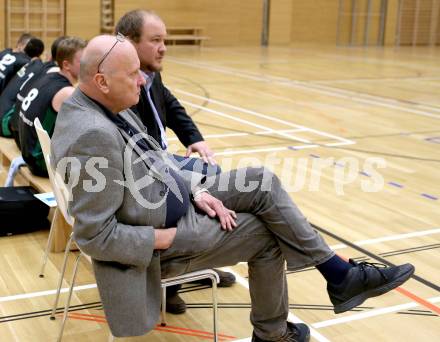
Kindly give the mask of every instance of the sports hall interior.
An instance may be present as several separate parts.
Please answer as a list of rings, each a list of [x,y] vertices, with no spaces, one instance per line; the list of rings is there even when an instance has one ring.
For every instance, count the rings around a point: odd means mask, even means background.
[[[314,268],[288,273],[290,319],[310,325],[312,341],[440,341],[440,0],[94,0],[0,0],[0,49],[12,46],[22,32],[29,32],[42,39],[47,47],[60,35],[79,36],[87,40],[102,33],[111,33],[116,22],[127,11],[138,8],[155,10],[167,25],[169,37],[162,75],[164,82],[186,109],[215,153],[217,161],[223,170],[263,164],[278,175],[294,201],[338,255],[356,260],[393,265],[410,262],[416,267],[415,275],[404,285],[383,296],[370,299],[359,307],[341,315],[335,315],[325,289],[325,281]],[[0,341],[13,342],[56,341],[77,249],[72,251],[69,258],[56,320],[49,319],[63,260],[63,249],[70,228],[65,222],[60,224],[42,279],[39,273],[49,231],[43,230],[0,238]],[[80,263],[63,341],[108,341],[109,333],[91,264],[84,258]],[[182,315],[167,315],[167,324],[142,337],[115,339],[121,341],[200,341],[213,339],[211,288],[186,284],[180,292],[189,309]],[[231,288],[218,288],[219,341],[249,341],[252,333],[247,265],[243,263],[223,269],[235,273],[238,282]],[[44,188],[46,181],[24,174],[17,177],[16,185],[30,184]],[[171,151],[184,155],[185,149],[168,129]],[[1,148],[3,160],[0,181],[3,185],[8,169],[6,146]],[[64,221],[62,217],[55,215],[54,220]]]

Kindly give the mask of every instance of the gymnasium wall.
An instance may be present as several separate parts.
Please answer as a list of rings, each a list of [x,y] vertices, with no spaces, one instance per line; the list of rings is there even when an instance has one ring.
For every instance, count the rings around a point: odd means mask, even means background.
[[[366,41],[370,45],[376,44],[380,26],[380,19],[379,14],[381,0],[370,1],[372,14],[367,40],[365,37],[365,25],[368,0],[356,0],[356,9],[352,7],[353,1],[348,0],[342,1],[342,15],[340,21],[338,22],[340,0],[271,0],[270,25],[269,42],[274,45],[299,44],[306,43],[332,45],[337,44],[337,33],[339,28],[340,42],[343,44],[351,41],[352,23],[355,27],[353,41],[360,44]],[[386,18],[385,41],[386,45],[394,44],[396,27],[398,0],[389,0]],[[352,16],[353,10],[356,15],[356,21],[354,24]]]
[[[239,1],[233,0],[157,0],[144,1],[140,0],[127,0],[129,1],[115,0],[115,23],[127,11],[138,8],[155,10],[162,18],[168,27],[179,26],[199,27],[203,28],[203,35],[210,37],[210,40],[203,44],[207,46],[220,46],[229,45],[233,46],[242,45],[259,45],[261,37],[262,21],[262,12],[263,0],[243,0]]]
[[[305,1],[301,0],[292,0],[291,24],[290,39],[291,43],[317,43],[335,45],[336,43],[336,34],[338,11],[338,5],[339,1],[335,0],[309,0]]]
[[[1,50],[4,49],[5,45],[5,30],[6,26],[5,19],[5,1],[7,0],[0,0],[0,48]]]
[[[78,36],[85,39],[89,39],[100,34],[100,0],[66,0],[66,35],[74,36]]]
[[[333,46],[337,44],[338,30],[340,45],[361,45],[366,42],[370,45],[376,45],[380,24],[379,17],[374,14],[368,29],[368,42],[365,38],[365,28],[367,4],[371,4],[374,13],[379,13],[381,0],[357,0],[356,2],[349,0],[271,0],[269,23],[269,45],[321,44]],[[199,27],[203,29],[202,34],[211,38],[203,44],[207,46],[259,46],[261,38],[263,9],[263,0],[126,0],[115,0],[114,11],[116,21],[127,11],[138,8],[153,9],[163,18],[168,27]],[[405,0],[401,24],[400,45],[411,45],[416,37],[416,45],[427,44],[434,39],[440,45],[440,0],[420,0],[418,27],[417,35],[413,33],[416,11],[415,6],[416,0]],[[48,0],[43,3],[65,3],[65,34],[82,37],[88,39],[100,33],[100,0]],[[388,0],[385,30],[385,45],[391,46],[396,44],[396,32],[399,22],[398,16],[399,0]],[[7,43],[6,16],[6,0],[0,0],[0,48],[3,49]],[[13,27],[20,27],[23,16],[21,12],[12,16]],[[60,25],[53,14],[47,18],[47,26],[51,27]],[[49,33],[43,38],[48,46],[58,34],[58,32]],[[13,46],[20,32],[13,32],[9,46]],[[24,2],[19,0],[11,0],[15,7],[23,6]],[[43,0],[29,0],[34,7]],[[41,25],[41,15],[38,23],[33,19],[32,25]],[[432,21],[429,27],[426,21],[435,17],[437,21]],[[344,4],[342,10],[338,9],[340,3]],[[38,14],[32,14],[31,18],[37,18]],[[353,13],[357,14],[354,22]]]
[[[269,22],[269,45],[286,45],[290,44],[291,40],[292,21],[293,5],[293,0],[271,0],[271,4]]]
[[[395,45],[396,39],[396,32],[398,17],[398,4],[399,0],[389,0],[388,3],[386,20],[385,29],[385,36],[384,43],[386,46]]]
[[[0,0],[0,47],[3,48],[7,45],[14,47],[18,37],[24,32],[29,32],[40,38],[44,41],[47,53],[54,39],[63,34],[82,37],[88,39],[100,33],[100,0],[34,0],[26,2],[15,0],[10,0],[10,22],[7,24],[10,30],[10,43],[7,42],[6,13],[7,13],[6,0]]]
[[[402,14],[400,22],[401,28],[399,38],[400,45],[426,45],[435,44],[440,45],[439,33],[440,31],[440,0],[405,0],[401,5]]]

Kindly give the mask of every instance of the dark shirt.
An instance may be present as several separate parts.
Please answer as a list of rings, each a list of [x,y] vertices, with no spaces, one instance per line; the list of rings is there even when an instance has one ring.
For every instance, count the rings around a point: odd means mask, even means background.
[[[190,196],[182,178],[176,171],[171,168],[168,168],[169,175],[174,179],[182,199],[181,201],[174,192],[168,186],[168,194],[166,200],[167,212],[165,224],[166,227],[176,227],[179,219],[185,215],[189,208]],[[125,131],[131,138],[140,132],[121,116],[113,113],[103,105],[93,99],[89,98],[93,101],[101,108],[110,120],[114,122],[116,126]],[[136,143],[142,151],[147,152],[155,149],[153,144],[145,139],[138,139]]]
[[[170,128],[177,136],[183,145],[187,147],[192,144],[203,140],[202,136],[195,124],[184,108],[176,98],[165,86],[162,82],[160,73],[156,73],[150,89],[150,94],[156,110],[164,128]],[[148,129],[148,134],[154,138],[161,146],[160,130],[158,126],[152,109],[146,94],[145,87],[141,87],[141,94],[138,104],[131,108],[138,116],[142,122]]]
[[[15,103],[13,107],[13,111],[11,117],[8,121],[9,129],[16,143],[18,148],[21,150],[20,142],[19,137],[19,128],[18,128],[20,108],[23,99],[32,88],[34,83],[42,77],[47,74],[50,69],[57,66],[55,62],[50,61],[43,64],[43,68],[30,79],[20,90],[17,95]]]
[[[35,129],[33,125],[34,120],[38,117],[44,129],[48,132],[49,136],[52,136],[55,125],[56,118],[58,113],[52,106],[53,97],[62,89],[66,87],[72,86],[69,80],[58,72],[55,72],[44,75],[33,83],[31,88],[24,98],[19,109],[19,119],[18,124],[20,145],[23,158],[28,165],[33,174],[40,176],[47,177],[47,171],[43,155]]]
[[[6,87],[8,83],[17,72],[26,64],[31,60],[25,53],[19,52],[8,52],[1,57],[0,62],[0,95]]]
[[[9,82],[6,87],[3,91],[0,96],[0,117],[1,121],[0,130],[0,135],[11,138],[12,134],[9,127],[9,123],[11,119],[14,112],[14,107],[19,91],[36,75],[40,73],[43,68],[43,62],[39,59],[35,59],[30,62],[21,68],[16,74]]]
[[[10,48],[7,48],[1,51],[0,52],[0,59],[1,61],[3,57],[7,54],[13,53],[11,52],[14,51]]]

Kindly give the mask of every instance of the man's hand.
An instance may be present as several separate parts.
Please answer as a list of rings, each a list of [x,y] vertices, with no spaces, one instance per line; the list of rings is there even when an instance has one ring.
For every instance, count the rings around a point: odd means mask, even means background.
[[[188,146],[185,157],[189,157],[194,151],[198,153],[205,163],[208,163],[212,165],[216,165],[217,164],[214,158],[214,154],[213,152],[205,141],[200,141]]]
[[[195,205],[201,210],[208,214],[209,216],[213,218],[217,216],[221,224],[222,229],[225,230],[231,231],[237,226],[236,221],[237,216],[235,212],[225,207],[221,201],[211,195],[207,192],[202,192],[194,198]]]
[[[166,229],[154,229],[155,238],[154,249],[159,249],[157,250],[165,249],[169,248],[174,240],[176,234],[177,228],[168,228]]]

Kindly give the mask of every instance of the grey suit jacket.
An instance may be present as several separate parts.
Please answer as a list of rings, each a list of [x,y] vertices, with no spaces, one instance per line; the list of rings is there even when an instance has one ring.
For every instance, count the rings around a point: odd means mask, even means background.
[[[169,154],[161,150],[152,150],[143,161],[138,158],[143,153],[127,147],[127,137],[105,114],[99,106],[77,89],[72,96],[63,105],[59,111],[52,140],[52,167],[56,168],[64,177],[72,196],[69,206],[69,212],[75,217],[74,236],[79,248],[92,257],[97,284],[109,325],[113,334],[118,337],[142,335],[153,329],[159,317],[160,305],[160,277],[161,273],[160,256],[154,249],[154,228],[164,227],[167,209],[164,201],[167,191],[173,188],[173,178],[169,176],[168,169],[177,167],[165,159]],[[190,192],[198,187],[203,176],[194,172],[178,171],[185,180],[185,184]],[[137,117],[130,109],[119,114],[142,132],[145,128]],[[185,240],[183,229],[178,228],[175,243]],[[187,217],[182,224],[191,225],[195,220]],[[193,215],[194,211],[192,205],[187,216]]]

